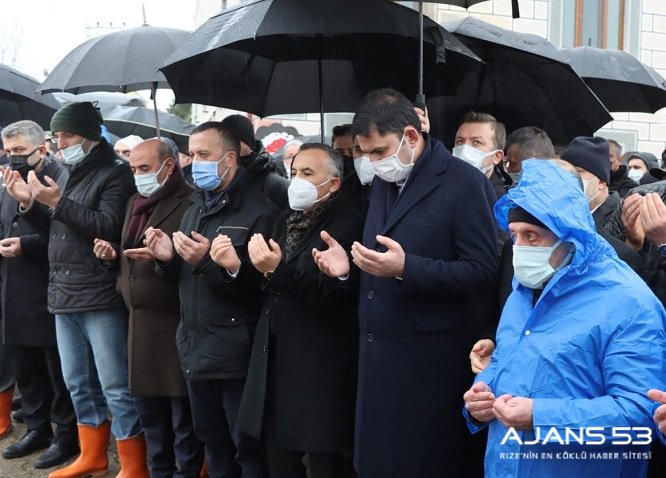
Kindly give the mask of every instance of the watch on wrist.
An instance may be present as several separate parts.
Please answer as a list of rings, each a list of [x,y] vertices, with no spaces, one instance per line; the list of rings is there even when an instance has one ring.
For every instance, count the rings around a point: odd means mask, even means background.
[[[658,249],[659,253],[662,257],[666,257],[666,243],[661,243],[663,244],[658,245]]]

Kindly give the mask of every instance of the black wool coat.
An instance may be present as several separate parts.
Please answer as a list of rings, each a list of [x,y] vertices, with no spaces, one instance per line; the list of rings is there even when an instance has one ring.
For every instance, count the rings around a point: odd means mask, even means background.
[[[279,446],[285,449],[312,452],[339,452],[352,449],[358,342],[357,314],[358,271],[353,271],[348,279],[329,278],[319,271],[312,257],[312,249],[326,250],[326,246],[320,237],[320,231],[326,230],[349,251],[351,244],[361,238],[363,219],[342,198],[338,198],[327,213],[318,218],[297,244],[290,256],[282,261],[264,285],[266,295],[254,342],[251,362],[238,420],[239,430],[260,439],[267,400],[274,400]],[[284,252],[288,212],[280,216],[273,237]],[[269,374],[275,377],[273,396],[266,391]]]

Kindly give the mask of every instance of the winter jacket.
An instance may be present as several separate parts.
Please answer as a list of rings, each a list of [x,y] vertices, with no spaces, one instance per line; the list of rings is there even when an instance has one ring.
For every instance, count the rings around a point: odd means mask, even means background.
[[[596,233],[587,202],[575,178],[552,162],[529,160],[524,162],[521,183],[498,202],[494,211],[501,226],[507,229],[507,215],[510,208],[519,206],[540,220],[563,241],[573,243],[575,250],[572,259],[549,280],[536,302],[534,290],[522,286],[514,278],[513,289],[504,308],[497,334],[497,348],[488,367],[475,380],[487,383],[496,397],[506,394],[532,399],[534,430],[510,432],[497,418],[490,422],[485,467],[487,477],[572,477],[637,478],[645,475],[648,462],[644,459],[625,459],[624,453],[647,453],[649,446],[613,444],[612,427],[646,427],[654,431],[652,415],[656,406],[646,395],[648,388],[661,388],[664,383],[663,368],[666,355],[665,310],[643,282]],[[606,445],[579,444],[569,436],[570,445],[552,441],[543,445],[543,438],[549,433],[563,437],[572,432],[578,434],[581,427],[601,427]],[[595,459],[592,453],[618,453],[617,458]],[[480,429],[468,417],[470,430]],[[539,439],[539,443],[531,445],[524,442]]]
[[[253,234],[260,233],[269,236],[276,210],[268,200],[254,192],[248,177],[242,169],[237,172],[232,183],[212,207],[206,208],[204,192],[197,192],[189,196],[192,204],[184,214],[179,230],[189,236],[193,230],[212,240],[220,234],[229,235],[241,261],[241,267],[235,279],[214,262],[208,253],[196,267],[176,257],[168,264],[160,265],[165,278],[178,271],[181,308],[181,320],[175,337],[182,367],[186,379],[220,379],[245,377],[249,363],[253,333],[261,308],[261,276],[252,265],[247,254],[247,245]]]
[[[107,309],[115,307],[123,307],[123,301],[116,291],[116,272],[102,267],[93,253],[93,240],[99,238],[114,243],[119,243],[124,217],[125,207],[128,199],[136,190],[132,173],[128,164],[116,156],[112,146],[104,140],[97,144],[83,161],[73,166],[63,165],[70,175],[60,185],[62,197],[53,211],[35,202],[25,214],[26,219],[43,231],[48,231],[49,242],[48,247],[49,268],[48,307],[52,313],[76,313]]]
[[[287,210],[289,207],[287,191],[289,186],[289,180],[285,178],[286,173],[283,164],[279,161],[275,160],[271,155],[262,148],[259,152],[248,155],[241,158],[241,164],[248,174],[250,183],[255,194],[259,194],[264,196],[270,200],[279,210]]]

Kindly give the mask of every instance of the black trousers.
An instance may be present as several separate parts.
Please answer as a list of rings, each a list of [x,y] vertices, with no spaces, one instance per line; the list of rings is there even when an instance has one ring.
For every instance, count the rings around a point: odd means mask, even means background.
[[[8,345],[0,344],[0,392],[4,392],[13,388],[15,383],[15,361],[12,347]]]
[[[273,337],[271,337],[273,343],[270,348],[266,406],[264,416],[263,439],[270,478],[352,478],[356,476],[349,453],[337,452],[328,453],[300,451],[284,449],[279,443],[278,439],[276,413],[276,376],[275,355],[276,345]]]
[[[164,396],[149,397],[141,396],[134,396],[135,406],[139,414],[147,445],[148,459],[151,478],[199,478],[203,462],[204,452],[203,445],[196,437],[194,431],[189,400],[187,396],[168,397]]]
[[[267,476],[263,451],[259,442],[237,431],[236,422],[245,379],[193,379],[187,381],[194,426],[197,437],[205,444],[205,463],[210,478],[263,478]]]
[[[51,430],[51,422],[56,423],[56,436],[77,435],[77,421],[69,392],[64,383],[58,350],[56,346],[47,347],[15,346],[11,349],[15,360],[16,382],[21,393],[21,402],[25,416],[24,420],[28,430]]]

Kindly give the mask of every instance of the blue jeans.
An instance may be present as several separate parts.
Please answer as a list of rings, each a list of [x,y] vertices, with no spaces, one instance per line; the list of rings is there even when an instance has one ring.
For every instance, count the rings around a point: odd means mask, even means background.
[[[111,428],[113,435],[119,439],[131,437],[140,432],[139,416],[135,408],[128,386],[127,345],[128,320],[126,311],[122,308],[77,313],[55,314],[57,340],[64,380],[71,396],[78,422],[82,424],[97,427],[107,419],[109,410],[113,418]]]

